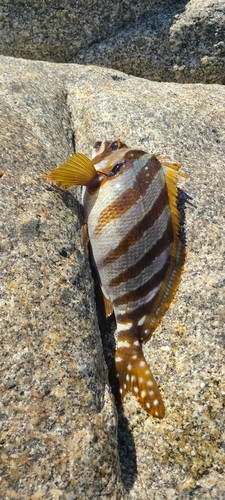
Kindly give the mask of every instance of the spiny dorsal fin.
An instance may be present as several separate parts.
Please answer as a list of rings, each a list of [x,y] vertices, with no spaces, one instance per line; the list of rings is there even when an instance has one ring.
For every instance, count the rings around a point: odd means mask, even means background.
[[[67,189],[72,186],[77,185],[88,186],[94,178],[98,177],[98,174],[91,160],[82,153],[76,153],[68,159],[65,163],[60,166],[56,168],[51,172],[44,174],[39,177],[44,178],[49,182],[57,182],[61,186]]]

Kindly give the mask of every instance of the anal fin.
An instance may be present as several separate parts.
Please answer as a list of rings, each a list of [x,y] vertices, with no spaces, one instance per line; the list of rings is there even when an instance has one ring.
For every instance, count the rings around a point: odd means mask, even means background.
[[[102,291],[104,305],[105,309],[105,315],[107,319],[112,314],[114,310],[113,311],[113,306],[110,300],[106,298],[103,292]]]

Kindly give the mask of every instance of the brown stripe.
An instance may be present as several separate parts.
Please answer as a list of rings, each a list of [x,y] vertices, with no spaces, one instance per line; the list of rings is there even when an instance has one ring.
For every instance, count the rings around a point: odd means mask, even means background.
[[[120,323],[133,322],[138,322],[142,317],[146,315],[146,317],[149,316],[154,305],[157,295],[154,297],[148,302],[141,305],[137,308],[127,313],[121,314],[116,315],[116,321]],[[143,325],[140,327],[143,328]]]
[[[108,141],[107,140],[104,144],[104,148],[103,152],[97,155],[93,158],[92,159],[93,164],[95,165],[99,163],[107,157],[112,151],[109,151],[109,145],[112,144]],[[101,145],[99,148],[100,149]]]
[[[127,253],[129,247],[135,244],[139,240],[146,230],[147,230],[152,226],[162,213],[168,203],[168,195],[166,186],[165,184],[154,204],[150,210],[126,235],[115,249],[110,251],[104,259],[101,265],[112,263],[116,259]]]
[[[173,240],[173,236],[172,225],[171,219],[169,219],[167,226],[163,234],[156,242],[142,257],[142,258],[123,272],[121,273],[110,282],[109,286],[119,286],[122,282],[126,282],[128,280],[137,276],[146,268],[150,265],[152,261],[156,258],[167,248],[169,244],[171,244]]]
[[[165,277],[168,268],[170,256],[169,257],[161,269],[155,274],[146,282],[138,288],[127,293],[121,296],[114,300],[113,301],[113,306],[117,307],[117,306],[121,305],[128,304],[131,302],[137,301],[139,299],[146,296],[149,293],[163,281]]]
[[[161,169],[161,165],[158,159],[152,155],[137,175],[134,183],[132,187],[125,190],[121,195],[116,198],[116,200],[106,207],[101,213],[96,227],[95,234],[100,234],[104,228],[106,224],[110,222],[116,218],[118,218],[128,211],[139,199],[140,197],[144,195],[156,174]],[[134,159],[131,159],[125,155],[125,169],[133,168]],[[143,152],[136,151],[132,152],[136,154],[135,159],[138,157],[137,153],[140,153],[139,157],[143,156]],[[150,167],[146,170],[146,166]],[[124,174],[124,168],[123,170],[123,176]],[[129,152],[131,155],[132,151]]]
[[[120,141],[119,147],[118,149],[114,151],[108,148],[112,144],[108,141],[105,141],[104,146],[104,151],[101,153],[95,156],[92,160],[93,164],[96,165],[108,157],[112,155],[113,152],[115,156],[116,151],[120,151],[118,150],[127,148],[126,144],[121,142]],[[139,150],[131,150],[126,153],[125,154],[125,159],[138,159],[144,154],[146,154],[146,152]],[[99,150],[101,147],[100,145]]]

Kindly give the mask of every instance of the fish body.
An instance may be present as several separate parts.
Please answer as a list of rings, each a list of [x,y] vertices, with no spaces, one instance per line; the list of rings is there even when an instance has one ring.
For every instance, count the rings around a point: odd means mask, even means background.
[[[95,143],[91,161],[83,155],[76,154],[63,165],[45,177],[49,180],[58,182],[66,187],[75,184],[83,184],[83,201],[91,247],[92,263],[95,268],[105,301],[111,304],[115,314],[118,336],[115,360],[110,376],[112,388],[118,403],[122,402],[127,392],[133,393],[147,413],[160,418],[164,416],[165,408],[156,382],[142,352],[142,343],[148,340],[170,304],[178,285],[184,261],[185,251],[184,246],[179,237],[179,217],[176,204],[177,196],[177,172],[180,166],[163,161],[155,155],[129,148],[119,140],[111,142],[105,141]]]

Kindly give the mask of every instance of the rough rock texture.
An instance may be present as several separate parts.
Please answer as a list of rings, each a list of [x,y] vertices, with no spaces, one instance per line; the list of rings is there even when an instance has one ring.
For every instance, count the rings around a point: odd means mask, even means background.
[[[0,187],[1,223],[0,257],[1,261],[1,362],[1,388],[0,409],[2,426],[1,431],[1,498],[58,499],[123,498],[123,489],[120,477],[117,446],[116,413],[109,392],[102,348],[96,318],[91,277],[88,264],[83,251],[80,234],[82,215],[79,205],[80,194],[75,192],[76,198],[48,187],[39,178],[40,173],[63,161],[66,156],[73,154],[73,138],[66,98],[66,90],[55,73],[45,72],[43,66],[10,61],[6,64],[1,57],[0,147],[1,169]]]
[[[27,1],[24,8],[24,2],[8,0],[0,5],[0,26],[1,30],[0,53],[11,56],[60,62],[80,62],[84,64],[95,64],[114,68],[127,73],[160,81],[219,83],[225,84],[225,45],[224,41],[225,21],[225,0],[166,0],[144,1],[113,0],[109,2],[71,1],[59,2]]]
[[[158,81],[195,82],[225,84],[225,43],[224,39],[225,25],[225,0],[194,0],[187,2],[187,0],[176,2],[164,2],[164,6],[159,8],[157,12],[144,16],[131,25],[127,25],[111,36],[106,39],[78,52],[75,61],[92,64],[96,64],[114,68],[130,74]]]
[[[119,417],[119,450],[122,478],[129,497],[136,500],[222,499],[225,491],[224,470],[223,358],[224,292],[224,260],[223,251],[224,219],[225,89],[217,85],[185,85],[151,82],[102,68],[32,62],[0,57],[1,102],[1,166],[0,193],[2,234],[1,247],[1,371],[2,392],[1,403],[1,469],[3,498],[55,499],[124,498],[118,464],[115,408],[109,393],[100,340],[96,322],[92,284],[80,237],[82,215],[79,205],[79,190],[73,189],[69,195],[48,185],[37,176],[58,165],[73,152],[73,133],[76,150],[89,154],[95,139],[121,137],[127,144],[160,153],[164,156],[183,163],[183,170],[190,178],[185,181],[181,178],[180,185],[191,199],[186,204],[187,259],[183,276],[176,298],[150,342],[145,345],[145,354],[160,386],[166,406],[166,417],[159,422],[146,415],[134,399],[128,396]]]

